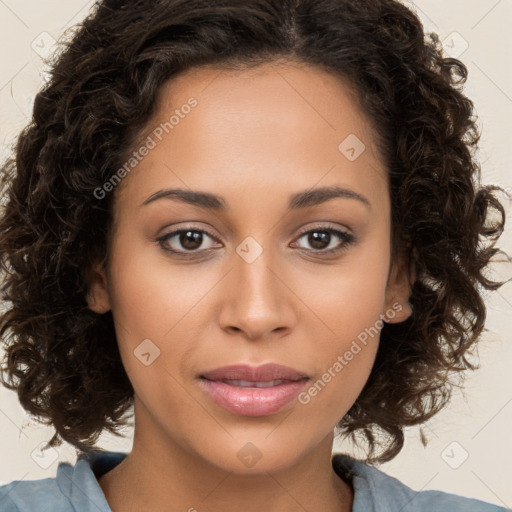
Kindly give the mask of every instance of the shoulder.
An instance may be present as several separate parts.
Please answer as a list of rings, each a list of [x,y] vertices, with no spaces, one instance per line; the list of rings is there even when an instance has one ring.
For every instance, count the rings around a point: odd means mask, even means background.
[[[376,468],[355,460],[346,455],[338,454],[333,457],[333,467],[338,474],[342,473],[347,475],[351,478],[355,491],[353,512],[372,510],[376,512],[392,510],[400,510],[404,512],[430,512],[434,510],[438,512],[506,512],[508,509],[479,500],[437,490],[415,491],[397,479]]]
[[[58,486],[56,478],[46,478],[44,479],[28,481],[20,480],[16,480],[0,487],[0,510],[3,512],[26,512],[40,510],[51,510],[55,512],[62,512],[71,510],[69,502],[62,494]]]
[[[83,512],[109,512],[110,509],[96,478],[96,474],[101,474],[115,467],[127,454],[119,452],[106,452],[96,450],[90,453],[80,456],[74,466],[67,462],[59,462],[56,477],[30,481],[24,480],[16,480],[0,487],[0,512],[73,512],[79,510]]]

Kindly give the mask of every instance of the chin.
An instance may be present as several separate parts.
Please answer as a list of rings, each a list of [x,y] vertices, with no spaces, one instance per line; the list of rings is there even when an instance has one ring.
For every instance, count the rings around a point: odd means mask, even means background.
[[[223,448],[217,444],[218,449],[204,453],[199,453],[205,461],[227,472],[242,475],[264,475],[268,473],[277,472],[286,469],[294,464],[300,454],[297,450],[297,442],[291,443],[290,447],[275,446],[264,439],[261,443],[244,440],[240,441],[231,440],[231,446]]]

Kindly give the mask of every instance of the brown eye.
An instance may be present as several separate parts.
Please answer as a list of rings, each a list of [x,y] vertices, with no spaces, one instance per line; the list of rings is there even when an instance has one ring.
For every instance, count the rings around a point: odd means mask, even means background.
[[[202,245],[203,237],[202,233],[191,231],[183,231],[178,234],[178,238],[180,245],[188,250],[192,250],[197,249]]]
[[[161,237],[157,240],[162,248],[167,251],[173,253],[182,254],[198,252],[202,252],[211,249],[211,247],[203,247],[204,244],[207,237],[215,240],[214,237],[204,230],[196,229],[186,228],[177,230],[176,230]]]
[[[354,236],[346,232],[325,226],[309,230],[301,234],[300,239],[305,237],[307,244],[311,246],[311,251],[316,252],[329,254],[338,252],[345,249],[349,245],[354,244],[356,240]]]

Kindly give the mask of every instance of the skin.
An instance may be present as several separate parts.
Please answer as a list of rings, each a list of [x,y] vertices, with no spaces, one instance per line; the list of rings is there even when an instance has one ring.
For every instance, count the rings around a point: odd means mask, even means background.
[[[411,289],[402,259],[391,262],[390,204],[386,168],[376,148],[372,125],[361,111],[350,88],[338,78],[322,70],[296,63],[265,64],[248,71],[229,71],[211,67],[194,68],[169,81],[160,91],[156,112],[143,135],[148,135],[193,96],[199,103],[140,162],[115,191],[114,221],[109,262],[104,270],[99,264],[91,270],[89,307],[100,314],[112,309],[123,364],[135,389],[135,428],[133,450],[122,463],[98,480],[113,512],[137,510],[282,512],[299,510],[350,511],[353,503],[353,488],[333,472],[331,460],[334,427],[356,400],[370,374],[378,346],[377,335],[306,405],[295,400],[275,414],[261,417],[238,416],[221,408],[199,387],[198,373],[239,362],[255,365],[274,362],[300,370],[316,382],[351,345],[358,335],[392,309],[390,323],[403,321],[412,313],[406,301]],[[168,187],[204,191],[223,196],[230,209],[221,213],[167,198],[141,206],[152,194]],[[305,209],[287,210],[290,194],[334,184],[365,196],[371,206],[352,198],[335,198]],[[157,238],[183,227],[208,230],[217,240],[205,234],[189,260],[164,251],[166,247],[187,253],[178,236],[159,244]],[[354,234],[357,241],[333,256],[322,255],[322,249],[343,246],[344,241],[333,234],[322,247],[300,232],[326,226]],[[337,147],[350,134],[355,134],[367,148],[352,162]],[[160,355],[146,367],[133,352],[147,338],[160,350]],[[250,235],[264,251],[249,264],[235,250]],[[254,466],[247,468],[236,454],[250,441],[262,456]]]

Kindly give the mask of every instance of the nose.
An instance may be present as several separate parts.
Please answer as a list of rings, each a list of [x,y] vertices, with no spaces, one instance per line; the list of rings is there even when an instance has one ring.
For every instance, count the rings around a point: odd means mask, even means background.
[[[247,339],[254,340],[267,339],[273,335],[281,336],[291,331],[298,315],[293,300],[293,293],[286,284],[287,280],[281,266],[276,265],[268,256],[270,251],[265,250],[252,262],[247,261],[235,252],[233,256],[233,267],[224,280],[220,311],[218,320],[221,328],[226,331],[231,332],[242,333]]]

